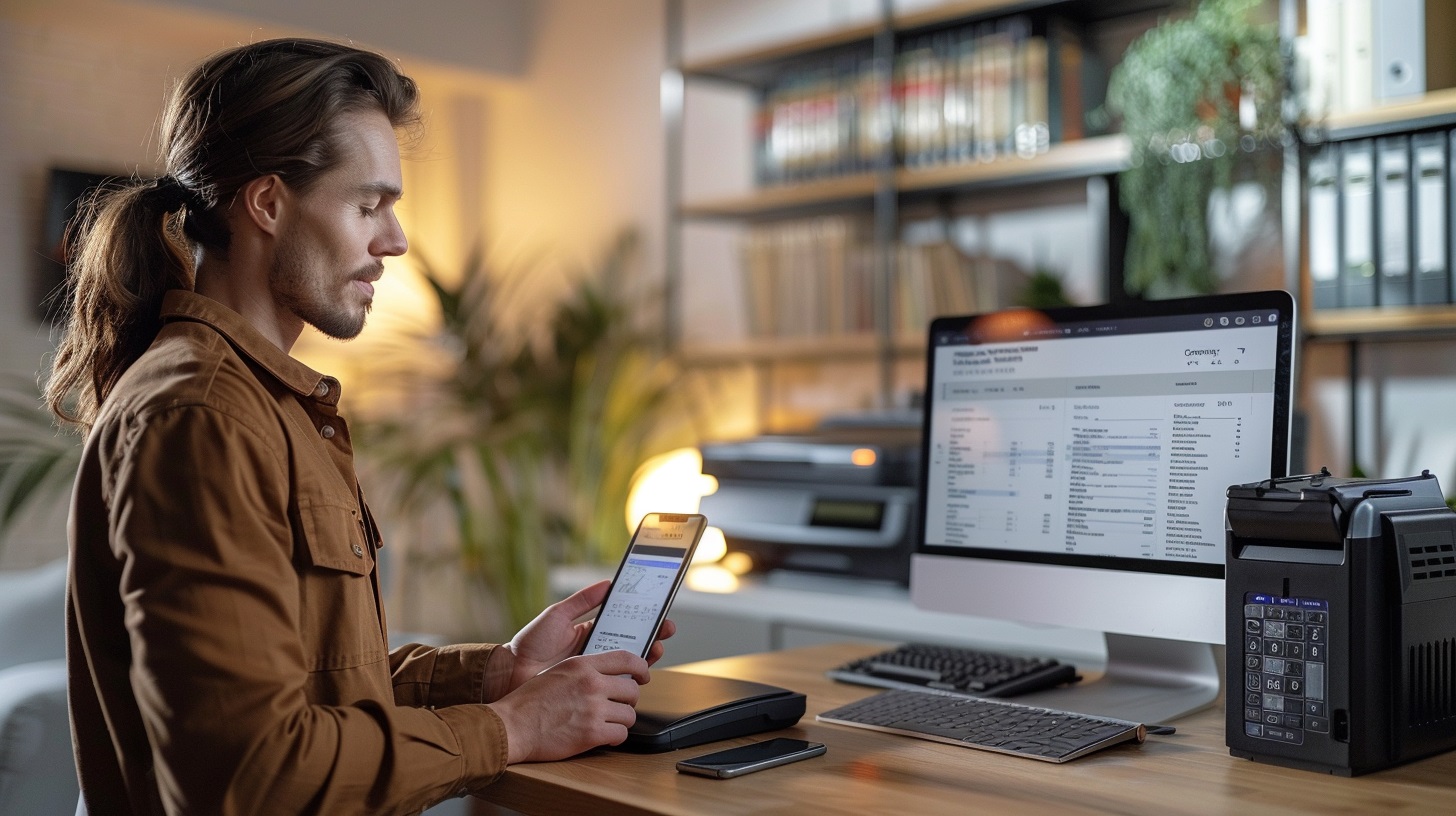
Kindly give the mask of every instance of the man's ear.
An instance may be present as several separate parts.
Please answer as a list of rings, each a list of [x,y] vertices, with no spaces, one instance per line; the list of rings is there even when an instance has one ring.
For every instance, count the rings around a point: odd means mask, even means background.
[[[271,174],[254,179],[241,189],[237,200],[243,216],[261,231],[271,236],[278,236],[284,211],[292,202],[291,192],[278,174]]]

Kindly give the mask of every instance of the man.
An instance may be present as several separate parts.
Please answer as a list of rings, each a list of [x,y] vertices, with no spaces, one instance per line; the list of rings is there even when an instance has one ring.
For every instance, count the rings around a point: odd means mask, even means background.
[[[72,721],[83,798],[92,813],[408,813],[489,784],[508,763],[561,758],[624,739],[650,662],[623,652],[578,657],[586,626],[571,622],[602,602],[605,581],[547,609],[508,644],[387,650],[374,555],[381,543],[353,471],[349,427],[338,414],[339,384],[288,356],[305,323],[341,339],[361,332],[384,257],[403,254],[408,244],[392,209],[403,194],[397,131],[418,125],[416,87],[383,57],[337,44],[276,39],[223,52],[196,68],[177,88],[164,118],[162,146],[168,174],[153,183],[116,191],[96,206],[75,266],[73,311],[46,393],[53,411],[88,431],[72,509],[68,636]]]

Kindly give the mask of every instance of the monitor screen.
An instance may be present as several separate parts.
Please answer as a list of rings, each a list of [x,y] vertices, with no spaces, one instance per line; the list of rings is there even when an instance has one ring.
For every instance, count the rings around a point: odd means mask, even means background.
[[[1224,510],[1228,486],[1285,475],[1288,464],[1294,328],[1294,302],[1285,292],[1259,292],[1109,306],[1007,312],[935,319],[929,331],[920,492],[921,525],[911,571],[911,599],[922,608],[1156,639],[1160,655],[1170,641],[1214,644],[1223,642]]]

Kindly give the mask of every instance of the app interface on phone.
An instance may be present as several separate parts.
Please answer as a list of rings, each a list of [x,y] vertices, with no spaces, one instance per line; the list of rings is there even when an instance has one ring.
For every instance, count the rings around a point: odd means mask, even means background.
[[[609,595],[598,617],[592,636],[583,653],[589,654],[620,649],[640,655],[645,653],[656,633],[656,626],[665,605],[669,600],[679,572],[703,522],[701,517],[654,514],[647,517],[634,538]]]

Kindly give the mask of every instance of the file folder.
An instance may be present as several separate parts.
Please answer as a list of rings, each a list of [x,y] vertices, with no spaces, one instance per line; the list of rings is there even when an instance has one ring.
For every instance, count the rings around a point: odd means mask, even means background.
[[[1335,146],[1328,145],[1310,159],[1308,175],[1309,182],[1307,212],[1308,222],[1308,258],[1313,302],[1315,309],[1331,309],[1340,307],[1339,270],[1339,255],[1338,156]]]
[[[1368,139],[1342,143],[1340,176],[1341,234],[1340,285],[1342,306],[1349,308],[1373,307],[1376,303],[1374,240],[1374,144]]]
[[[1378,204],[1375,213],[1378,229],[1377,256],[1378,282],[1377,303],[1382,306],[1403,306],[1412,304],[1411,271],[1411,217],[1410,147],[1408,135],[1381,138],[1376,144],[1376,181]]]
[[[1414,302],[1419,305],[1437,305],[1452,301],[1449,267],[1447,230],[1450,182],[1448,174],[1448,135],[1443,132],[1415,134],[1412,138],[1413,182],[1415,186],[1414,205],[1412,216],[1415,236],[1413,243],[1415,258]]]

